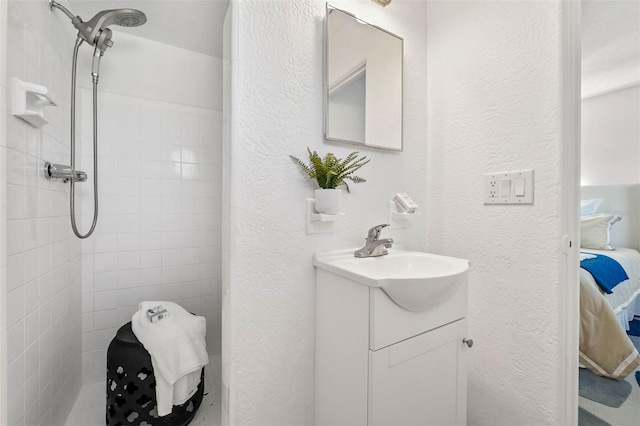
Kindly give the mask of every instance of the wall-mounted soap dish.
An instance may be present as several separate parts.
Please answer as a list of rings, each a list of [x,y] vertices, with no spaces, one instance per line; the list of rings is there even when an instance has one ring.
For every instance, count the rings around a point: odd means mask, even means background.
[[[388,201],[388,222],[392,228],[404,228],[408,226],[409,220],[413,219],[422,214],[418,211],[411,213],[400,211],[397,204],[393,201]]]
[[[55,106],[59,104],[54,96],[50,94],[48,89],[43,86],[26,82],[14,77],[11,81],[11,100],[10,109],[12,114],[24,120],[36,128],[40,128],[49,123],[44,114],[44,106]]]

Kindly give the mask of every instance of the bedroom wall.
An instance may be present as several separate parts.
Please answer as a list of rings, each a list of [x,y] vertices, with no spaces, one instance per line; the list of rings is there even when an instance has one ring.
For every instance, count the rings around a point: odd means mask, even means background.
[[[427,159],[427,244],[430,251],[470,259],[469,286],[469,334],[476,343],[469,354],[468,399],[468,425],[524,424],[560,424],[563,408],[559,403],[563,376],[559,354],[561,239],[561,146],[560,90],[562,17],[560,1],[427,1],[428,148]],[[483,173],[526,169],[535,169],[535,203],[527,206],[486,206],[482,204]]]
[[[404,153],[358,148],[372,160],[361,172],[368,182],[352,186],[351,194],[343,194],[345,216],[333,234],[305,234],[305,199],[313,196],[314,185],[302,175],[288,155],[304,155],[308,146],[323,153],[332,152],[341,157],[357,148],[351,145],[327,144],[323,142],[323,21],[326,3],[322,0],[245,0],[231,2],[237,16],[233,22],[237,39],[232,44],[232,111],[234,121],[229,151],[225,153],[225,167],[229,164],[230,202],[225,229],[229,229],[228,275],[224,274],[225,316],[232,337],[227,341],[233,369],[223,360],[225,383],[222,394],[230,396],[229,424],[314,424],[314,372],[315,290],[312,258],[313,252],[360,247],[370,227],[387,221],[388,200],[397,192],[408,192],[421,207],[426,203],[426,55],[426,1],[396,0],[385,9],[368,0],[331,2],[337,7],[348,10],[405,38]],[[424,249],[425,222],[416,220],[409,229],[385,229],[382,234],[394,238],[396,244],[413,249]]]
[[[625,184],[621,185],[607,185],[585,186],[581,186],[581,199],[591,199],[598,198],[603,200],[596,213],[609,213],[620,215],[623,219],[611,227],[610,235],[611,239],[610,245],[614,247],[624,247],[633,248],[637,250],[640,248],[640,184]]]
[[[631,184],[640,182],[640,84],[631,87],[588,98],[582,101],[582,160],[581,185],[598,185]]]

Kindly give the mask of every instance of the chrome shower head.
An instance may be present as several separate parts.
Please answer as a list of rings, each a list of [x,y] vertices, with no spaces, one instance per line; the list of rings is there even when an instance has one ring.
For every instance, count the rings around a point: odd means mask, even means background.
[[[127,9],[122,9],[115,23],[117,25],[125,27],[134,27],[142,25],[146,22],[147,19],[145,14],[137,10]]]
[[[110,31],[103,31],[110,25],[118,25],[126,27],[133,27],[143,25],[147,20],[146,16],[143,12],[133,9],[121,9],[105,10],[98,13],[87,22],[83,22],[79,16],[75,16],[67,9],[54,0],[49,0],[50,8],[52,9],[57,8],[64,12],[71,20],[75,28],[78,29],[78,37],[85,41],[92,46],[97,46],[103,52],[112,45]]]
[[[88,21],[84,23],[80,16],[75,16],[67,9],[54,0],[49,0],[50,10],[56,8],[62,11],[70,18],[73,25],[78,31],[78,36],[76,42],[78,47],[84,40],[90,45],[95,47],[92,68],[93,81],[97,84],[101,56],[104,54],[105,50],[113,45],[111,38],[113,32],[107,27],[110,25],[118,25],[126,27],[133,27],[143,25],[147,20],[146,16],[143,12],[133,9],[121,9],[105,10],[98,13]]]
[[[97,44],[101,51],[107,50],[105,49],[111,46],[110,36],[103,35],[103,30],[110,25],[118,25],[126,27],[132,27],[139,26],[145,23],[147,19],[145,14],[139,10],[131,9],[102,10],[87,22],[73,22],[74,26],[78,29],[79,35],[92,46]]]
[[[147,19],[144,13],[138,10],[132,9],[115,9],[111,10],[105,10],[98,13],[94,17],[84,24],[93,29],[102,29],[112,24],[128,27],[132,27],[139,26],[145,23]]]

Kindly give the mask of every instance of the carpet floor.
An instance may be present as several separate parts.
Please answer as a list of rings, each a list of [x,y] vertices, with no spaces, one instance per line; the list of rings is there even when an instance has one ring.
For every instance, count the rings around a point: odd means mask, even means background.
[[[579,426],[599,425],[626,426],[640,426],[640,369],[626,378],[623,382],[612,382],[608,379],[595,376],[588,370],[581,369],[581,387],[579,401]],[[640,351],[640,320],[636,318],[630,325],[629,336]],[[616,388],[610,395],[599,395],[592,389],[586,389],[586,384],[593,386],[594,379],[602,382],[602,390],[607,387]],[[587,395],[601,402],[596,402],[583,396]]]

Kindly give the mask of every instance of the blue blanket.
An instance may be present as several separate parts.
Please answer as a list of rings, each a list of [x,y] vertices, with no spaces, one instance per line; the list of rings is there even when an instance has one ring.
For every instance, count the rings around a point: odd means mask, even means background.
[[[613,288],[621,282],[627,280],[629,278],[622,266],[615,260],[607,256],[601,255],[595,255],[595,258],[585,259],[580,262],[580,267],[590,272],[601,289],[610,295]]]

